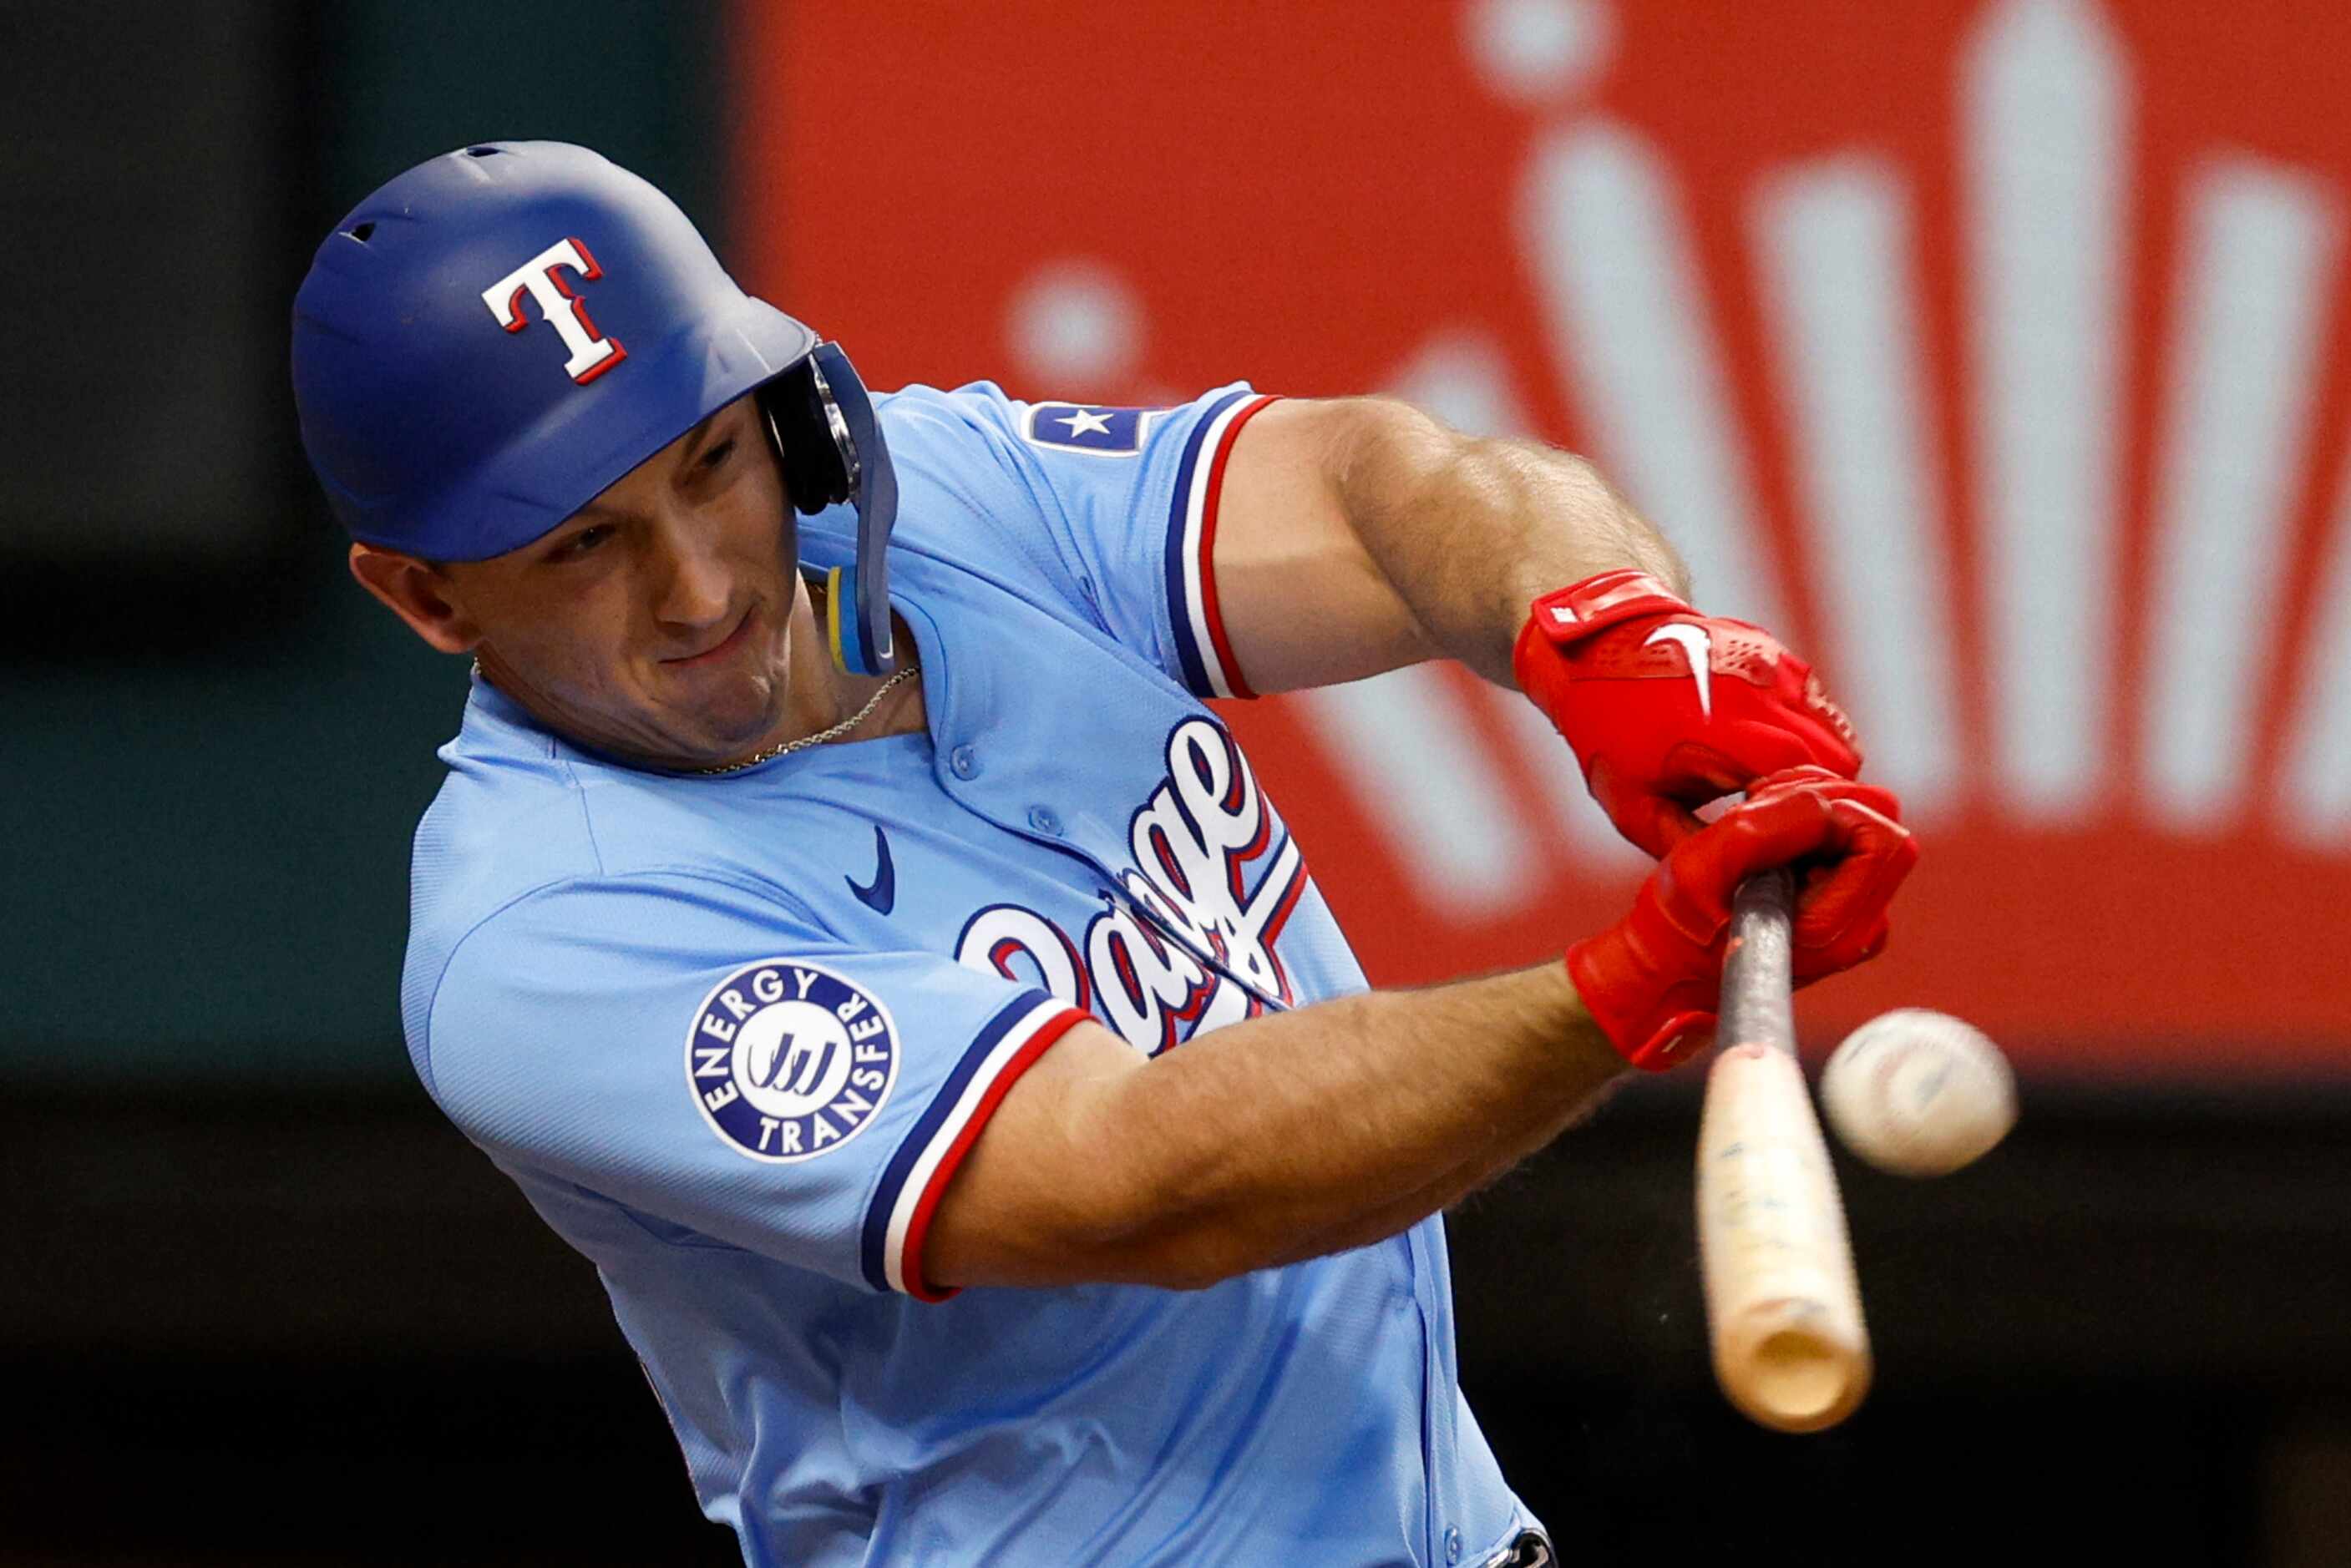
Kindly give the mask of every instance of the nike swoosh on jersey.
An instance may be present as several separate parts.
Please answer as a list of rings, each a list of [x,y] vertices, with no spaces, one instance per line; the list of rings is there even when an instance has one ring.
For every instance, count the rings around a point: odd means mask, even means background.
[[[852,877],[843,877],[851,891],[858,899],[881,915],[889,916],[894,906],[894,871],[890,848],[883,830],[878,824],[874,828],[877,859],[877,868],[870,884],[862,886]]]
[[[1644,641],[1645,648],[1664,640],[1675,642],[1682,648],[1689,663],[1703,716],[1710,718],[1710,635],[1704,628],[1683,623],[1672,623],[1656,628]]]

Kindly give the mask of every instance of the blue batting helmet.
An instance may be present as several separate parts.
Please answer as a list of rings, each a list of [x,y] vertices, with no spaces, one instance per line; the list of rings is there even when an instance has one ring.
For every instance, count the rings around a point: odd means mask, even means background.
[[[844,354],[797,320],[739,290],[685,214],[653,186],[581,147],[529,141],[474,145],[409,170],[361,202],[321,244],[294,302],[292,373],[304,446],[340,521],[357,540],[441,561],[482,560],[529,544],[726,402],[757,390],[779,456],[791,506],[811,514],[831,504],[853,504],[858,518],[855,566],[834,574],[826,610],[836,658],[850,670],[876,675],[893,668],[885,554],[897,501],[894,477],[868,393]]]

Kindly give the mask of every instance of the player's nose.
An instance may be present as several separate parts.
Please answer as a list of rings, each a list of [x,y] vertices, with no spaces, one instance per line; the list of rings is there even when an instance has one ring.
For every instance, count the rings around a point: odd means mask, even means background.
[[[658,563],[655,616],[667,626],[691,630],[707,628],[726,618],[734,605],[733,578],[716,539],[682,519],[666,519],[656,531]]]

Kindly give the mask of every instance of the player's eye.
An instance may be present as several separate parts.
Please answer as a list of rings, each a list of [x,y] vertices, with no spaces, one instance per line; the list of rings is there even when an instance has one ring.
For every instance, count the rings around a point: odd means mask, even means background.
[[[595,524],[582,530],[559,545],[551,555],[550,559],[566,560],[577,558],[591,552],[606,541],[613,532],[610,525]]]
[[[702,458],[701,466],[706,471],[715,470],[722,466],[733,453],[737,444],[734,438],[730,437],[714,445]]]

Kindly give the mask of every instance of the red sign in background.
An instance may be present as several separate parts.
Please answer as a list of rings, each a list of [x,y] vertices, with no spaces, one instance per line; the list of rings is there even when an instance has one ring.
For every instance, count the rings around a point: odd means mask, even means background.
[[[2080,0],[1883,5],[1868,0],[1538,0],[1250,6],[1159,4],[747,7],[738,17],[737,269],[750,286],[842,340],[875,385],[995,379],[1026,398],[1166,401],[1238,377],[1289,394],[1403,391],[1467,426],[1531,433],[1592,454],[1690,555],[1703,604],[1770,619],[1854,705],[1878,775],[1904,789],[1927,846],[1886,960],[1805,1001],[1818,1040],[1898,1002],[1939,1006],[1981,1021],[2034,1070],[2299,1072],[2350,1068],[2351,557],[2351,310],[2346,310],[2351,13],[2332,5],[2103,7]],[[1532,961],[1615,913],[1637,868],[1570,795],[1573,759],[1531,730],[1517,699],[1450,670],[1385,678],[1357,690],[1227,707],[1375,981],[1419,981]]]

